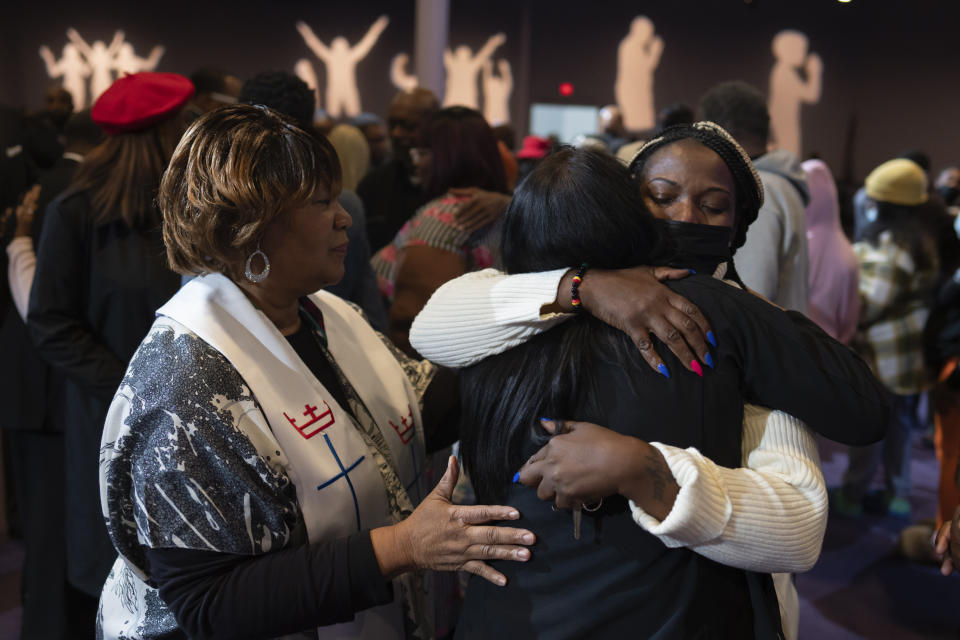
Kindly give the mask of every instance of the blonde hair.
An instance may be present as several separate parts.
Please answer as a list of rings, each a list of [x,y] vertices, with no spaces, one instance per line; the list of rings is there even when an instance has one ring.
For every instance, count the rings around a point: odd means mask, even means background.
[[[325,189],[332,194],[339,189],[341,173],[335,150],[324,138],[301,128],[290,119],[262,106],[235,105],[209,112],[196,121],[183,136],[161,181],[158,201],[163,217],[163,234],[171,269],[184,274],[223,273],[236,280],[242,276],[244,258],[256,248],[267,226],[286,212],[307,204],[318,190]]]
[[[327,138],[335,149],[339,158],[342,170],[342,188],[346,190],[355,191],[357,186],[366,174],[370,165],[370,149],[365,137],[359,128],[345,124],[339,124],[333,128]]]

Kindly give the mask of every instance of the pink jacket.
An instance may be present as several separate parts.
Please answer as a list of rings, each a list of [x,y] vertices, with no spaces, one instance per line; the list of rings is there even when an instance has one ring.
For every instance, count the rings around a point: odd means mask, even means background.
[[[806,209],[809,264],[809,293],[808,316],[829,334],[840,342],[848,343],[856,329],[860,305],[858,288],[859,266],[851,245],[841,229],[836,185],[828,166],[820,160],[808,160],[801,164],[807,174],[810,197],[810,201]]]

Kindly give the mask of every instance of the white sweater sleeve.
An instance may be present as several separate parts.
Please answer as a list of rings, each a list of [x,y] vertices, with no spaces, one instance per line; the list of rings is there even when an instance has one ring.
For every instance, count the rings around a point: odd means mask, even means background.
[[[36,256],[31,237],[17,237],[10,242],[6,249],[8,257],[8,280],[12,298],[16,309],[21,318],[26,321],[28,303],[36,266]]]
[[[570,314],[541,314],[541,307],[555,301],[559,284],[567,270],[563,269],[548,272],[508,275],[494,269],[487,269],[462,276],[448,282],[437,289],[413,323],[409,335],[412,346],[425,358],[446,367],[459,368],[471,365],[489,356],[501,353],[524,342],[568,318]]]
[[[729,566],[760,572],[802,572],[810,569],[819,557],[827,520],[827,495],[814,436],[802,422],[782,412],[746,404],[744,412],[743,454],[745,467],[734,469],[718,466],[693,448],[685,450],[659,443],[652,443],[663,455],[681,489],[670,513],[661,523],[631,501],[635,520],[642,527],[659,538],[668,547],[687,547],[708,558]]]

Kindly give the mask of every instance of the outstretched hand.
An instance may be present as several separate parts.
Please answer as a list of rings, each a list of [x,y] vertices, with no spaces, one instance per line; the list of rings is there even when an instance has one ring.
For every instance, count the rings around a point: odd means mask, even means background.
[[[594,270],[587,271],[580,288],[580,296],[586,311],[605,323],[627,334],[653,370],[670,378],[670,373],[651,341],[650,334],[655,335],[677,356],[687,369],[702,376],[701,362],[713,366],[708,344],[717,346],[709,323],[698,308],[684,297],[671,291],[661,281],[681,279],[690,275],[689,270],[644,266],[612,271]],[[572,271],[561,282],[558,300],[568,301]]]
[[[530,558],[530,551],[525,547],[535,542],[535,535],[529,530],[489,525],[493,522],[519,519],[519,513],[513,507],[481,505],[474,506],[454,505],[451,501],[459,473],[457,458],[449,457],[446,473],[435,488],[406,520],[394,526],[374,530],[371,534],[384,575],[394,575],[410,569],[429,569],[445,571],[463,570],[477,575],[499,586],[506,585],[506,577],[486,563],[490,560],[509,560],[523,562]],[[392,530],[393,539],[392,544],[401,559],[395,564],[383,561],[377,540],[387,530]]]

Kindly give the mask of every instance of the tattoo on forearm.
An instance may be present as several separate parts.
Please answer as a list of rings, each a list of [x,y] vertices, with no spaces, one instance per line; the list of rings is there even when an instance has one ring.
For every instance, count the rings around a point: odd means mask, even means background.
[[[667,486],[672,477],[672,475],[663,458],[654,451],[649,451],[646,456],[646,465],[645,472],[652,481],[653,495],[654,499],[665,504],[664,494]]]

